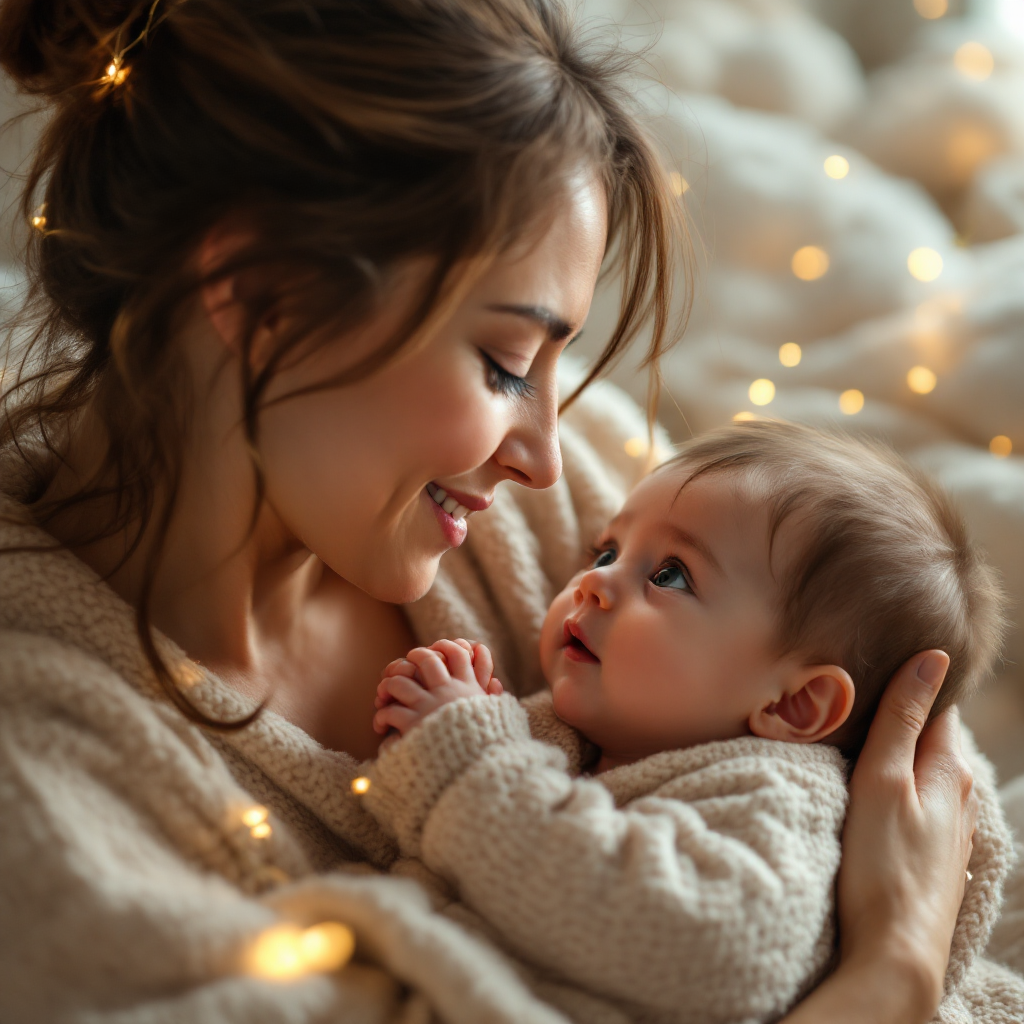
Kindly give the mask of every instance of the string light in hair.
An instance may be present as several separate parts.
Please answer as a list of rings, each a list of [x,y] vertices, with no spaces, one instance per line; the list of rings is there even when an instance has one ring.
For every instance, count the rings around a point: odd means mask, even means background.
[[[131,69],[129,66],[124,66],[122,56],[118,55],[113,58],[105,70],[105,74],[101,79],[101,83],[114,86],[122,84],[129,74]]]
[[[43,233],[47,227],[46,204],[42,204],[34,212],[30,219],[30,223],[33,228]]]
[[[113,52],[109,63],[100,79],[100,84],[114,87],[121,86],[131,72],[131,66],[125,63],[125,56],[134,48],[148,39],[150,32],[169,16],[170,10],[175,4],[169,3],[168,8],[160,18],[155,18],[156,12],[162,0],[154,0],[149,9],[145,26],[140,34],[128,45],[120,47],[121,32],[119,31],[116,38],[118,45]],[[184,0],[178,0],[179,4]]]

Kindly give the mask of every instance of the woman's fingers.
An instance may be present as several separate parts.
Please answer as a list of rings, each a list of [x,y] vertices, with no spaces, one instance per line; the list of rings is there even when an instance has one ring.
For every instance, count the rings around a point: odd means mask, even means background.
[[[863,774],[874,768],[896,769],[902,774],[908,775],[913,771],[918,741],[940,688],[949,664],[949,657],[943,651],[933,650],[916,656],[908,661],[889,682],[874,718],[858,762],[858,767],[864,766]]]

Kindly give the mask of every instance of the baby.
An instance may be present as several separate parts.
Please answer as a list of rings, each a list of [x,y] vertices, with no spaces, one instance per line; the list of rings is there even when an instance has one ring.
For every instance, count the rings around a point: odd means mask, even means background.
[[[575,576],[549,607],[540,638],[541,663],[551,692],[521,704],[501,691],[485,646],[443,639],[387,667],[379,689],[375,728],[402,733],[373,764],[366,806],[398,840],[404,855],[419,859],[458,893],[460,912],[531,967],[547,997],[576,1020],[765,1021],[781,1016],[826,970],[834,949],[833,888],[839,861],[847,759],[856,758],[888,678],[918,651],[939,647],[952,659],[934,713],[969,695],[993,665],[1004,629],[1001,589],[943,494],[889,450],[779,422],[752,422],[704,435],[641,482],[598,541],[588,568]]]

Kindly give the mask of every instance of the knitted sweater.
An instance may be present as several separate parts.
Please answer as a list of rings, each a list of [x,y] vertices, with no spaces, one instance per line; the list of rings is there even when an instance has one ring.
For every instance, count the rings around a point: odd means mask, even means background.
[[[349,790],[361,767],[350,756],[324,749],[298,728],[271,712],[241,732],[217,734],[189,724],[164,696],[137,642],[133,610],[77,559],[28,522],[19,500],[25,489],[16,458],[0,462],[0,550],[0,576],[0,1020],[7,1024],[150,1022],[307,1024],[311,1022],[565,1022],[532,994],[504,955],[435,912],[422,886],[380,874],[395,858],[396,848]],[[564,478],[544,493],[502,486],[490,511],[474,516],[466,544],[445,557],[433,591],[406,611],[421,641],[472,634],[492,645],[502,677],[521,693],[538,686],[537,637],[545,606],[576,568],[584,548],[642,472],[642,461],[625,454],[626,439],[646,436],[646,423],[630,399],[607,384],[593,388],[561,422]],[[357,958],[339,974],[313,974],[284,985],[247,974],[246,954],[257,935],[284,920],[306,925],[332,919],[347,923],[357,935]],[[251,711],[251,703],[160,635],[157,647],[195,705],[222,721]],[[269,810],[269,829],[249,830],[242,815],[258,803]]]
[[[521,704],[511,696],[459,700],[431,715],[372,764],[366,805],[398,842],[401,850],[451,885],[466,910],[457,918],[467,925],[475,914],[480,927],[551,983],[546,996],[582,1023],[598,1019],[703,1024],[775,1021],[823,975],[834,950],[833,892],[847,799],[844,759],[829,745],[795,745],[749,737],[661,753],[592,778],[579,777],[587,757],[586,742],[554,716],[548,693]],[[961,912],[940,1021],[1019,1021],[1024,1013],[1024,987],[1018,977],[987,964],[968,972],[995,919],[999,890],[1009,865],[1010,844],[986,768],[980,763],[978,784],[983,806],[972,863],[973,879]]]

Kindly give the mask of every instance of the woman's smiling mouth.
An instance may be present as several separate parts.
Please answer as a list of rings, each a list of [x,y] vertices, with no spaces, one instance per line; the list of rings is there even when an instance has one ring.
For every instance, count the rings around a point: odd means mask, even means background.
[[[567,621],[564,626],[563,639],[563,649],[567,658],[580,663],[600,664],[600,660],[590,649],[587,644],[585,634],[577,622]]]

